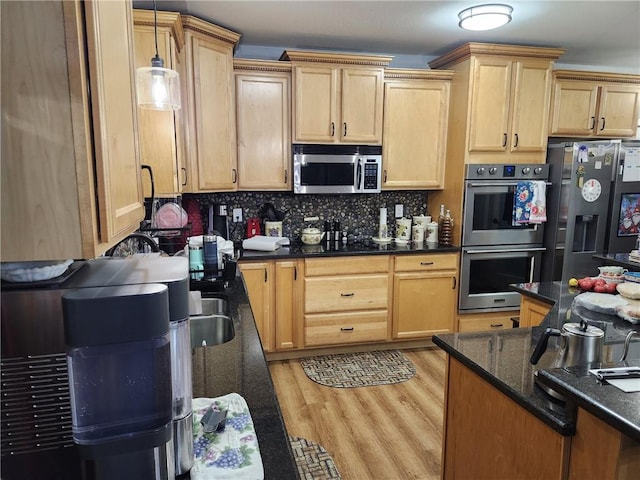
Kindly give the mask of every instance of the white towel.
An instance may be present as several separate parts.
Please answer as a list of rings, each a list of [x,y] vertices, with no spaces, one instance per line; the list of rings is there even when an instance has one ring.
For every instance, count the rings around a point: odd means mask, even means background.
[[[265,236],[259,235],[243,240],[242,247],[246,250],[271,251],[274,251],[284,245],[289,245],[289,239],[286,237],[277,237]]]
[[[532,196],[529,223],[542,223],[547,221],[546,208],[546,181],[531,181],[533,194]]]
[[[212,398],[193,398],[194,442],[194,464],[189,473],[192,480],[264,480],[264,471],[257,438],[247,404],[243,397],[236,393],[231,393],[220,397]],[[200,420],[211,405],[216,411],[227,409],[226,425],[223,431],[219,432],[204,433]]]

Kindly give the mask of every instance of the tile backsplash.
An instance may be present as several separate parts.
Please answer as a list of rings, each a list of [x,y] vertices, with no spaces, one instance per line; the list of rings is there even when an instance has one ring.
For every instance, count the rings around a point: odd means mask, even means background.
[[[279,211],[286,212],[283,222],[283,235],[294,241],[298,241],[302,229],[308,226],[315,226],[323,230],[324,221],[340,221],[341,230],[348,232],[350,241],[359,241],[377,235],[380,208],[386,207],[388,211],[388,229],[393,236],[395,205],[402,204],[405,218],[427,213],[427,191],[394,191],[375,194],[333,195],[297,195],[287,192],[242,192],[199,194],[185,194],[183,198],[196,198],[201,207],[203,225],[207,228],[209,204],[214,203],[227,204],[228,216],[232,215],[233,208],[243,208],[243,222],[230,223],[230,235],[233,240],[240,240],[246,236],[246,218],[258,217],[262,206],[266,203],[270,203]],[[320,217],[318,222],[304,222],[304,217]],[[261,219],[261,226],[264,233],[264,226]]]

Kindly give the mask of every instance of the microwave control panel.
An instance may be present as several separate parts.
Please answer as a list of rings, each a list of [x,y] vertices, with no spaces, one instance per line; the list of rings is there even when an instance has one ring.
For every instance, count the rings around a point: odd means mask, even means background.
[[[378,189],[378,163],[374,161],[372,163],[368,163],[365,159],[364,170],[364,177],[363,186],[365,190]]]

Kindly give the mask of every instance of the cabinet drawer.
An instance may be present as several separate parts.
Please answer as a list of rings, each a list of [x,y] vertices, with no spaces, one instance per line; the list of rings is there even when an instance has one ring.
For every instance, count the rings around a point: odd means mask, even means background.
[[[510,328],[513,328],[513,323],[509,318],[518,314],[514,312],[509,315],[499,315],[482,318],[465,318],[465,316],[459,316],[458,329],[459,332],[486,331]]]
[[[395,271],[423,271],[449,269],[457,269],[457,254],[428,254],[426,255],[404,255],[395,257]]]
[[[305,313],[313,313],[347,311],[373,309],[386,309],[388,302],[388,285],[389,279],[387,274],[374,274],[362,276],[332,276],[312,278],[305,278]]]
[[[348,274],[362,274],[383,272],[387,272],[389,268],[389,255],[378,256],[339,257],[323,259],[305,259],[305,276],[333,275]]]
[[[386,340],[388,333],[388,315],[386,310],[378,311],[305,315],[305,346],[332,345]]]

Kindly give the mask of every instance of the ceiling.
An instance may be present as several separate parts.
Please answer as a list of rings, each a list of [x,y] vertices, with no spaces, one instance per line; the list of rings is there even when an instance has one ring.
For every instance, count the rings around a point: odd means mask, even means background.
[[[501,1],[513,7],[513,21],[494,31],[470,32],[459,29],[457,13],[467,7],[488,2],[432,1],[345,1],[331,0],[249,1],[157,0],[158,9],[193,15],[242,34],[236,57],[277,59],[285,48],[327,50],[395,55],[393,67],[426,68],[429,60],[468,41],[567,48],[567,52],[556,62],[558,67],[640,74],[640,0],[619,1],[613,0],[589,1]],[[133,0],[134,7],[153,9],[153,1]]]

